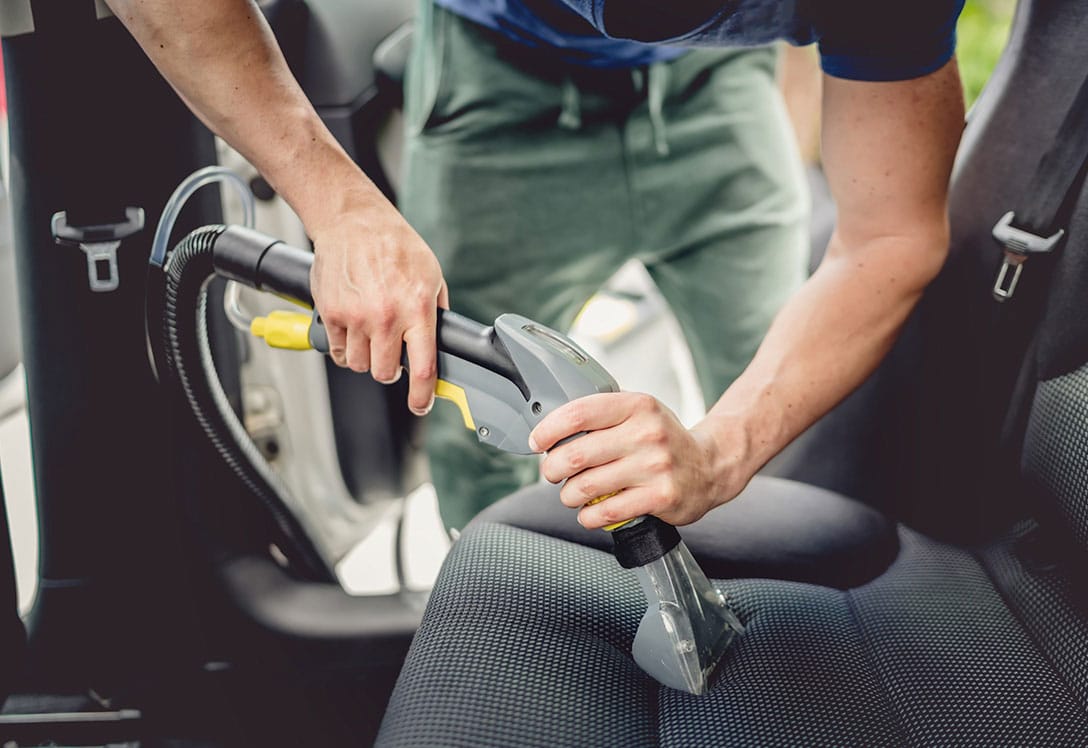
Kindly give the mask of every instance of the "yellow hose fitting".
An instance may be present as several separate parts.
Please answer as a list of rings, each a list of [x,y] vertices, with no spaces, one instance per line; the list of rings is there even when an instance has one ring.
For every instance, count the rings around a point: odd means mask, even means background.
[[[258,317],[253,319],[250,326],[251,333],[255,336],[264,339],[269,346],[276,348],[292,350],[307,350],[312,348],[309,339],[309,332],[312,321],[312,315],[303,313],[281,310],[272,311],[267,317]]]

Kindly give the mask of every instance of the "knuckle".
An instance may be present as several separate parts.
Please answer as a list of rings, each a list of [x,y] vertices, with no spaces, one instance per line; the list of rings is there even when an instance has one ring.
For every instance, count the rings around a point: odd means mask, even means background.
[[[349,316],[341,305],[335,304],[328,304],[318,309],[320,315],[327,327],[344,327],[348,326],[349,321]]]
[[[387,301],[378,304],[373,311],[373,319],[375,324],[379,329],[388,330],[392,328],[397,319],[397,309],[395,304]]]
[[[437,366],[435,360],[428,360],[428,361],[417,363],[411,366],[410,373],[412,379],[419,381],[427,381],[435,378],[437,374]]]
[[[374,378],[381,383],[391,383],[396,377],[396,369],[386,363],[373,363],[371,367],[371,371]]]
[[[420,288],[415,295],[416,300],[413,309],[417,318],[425,321],[435,314],[435,299],[438,294],[427,288]]]
[[[580,481],[577,488],[580,495],[586,501],[594,499],[601,495],[598,484],[592,480],[585,479]]]
[[[570,406],[568,414],[568,420],[573,430],[578,431],[583,431],[588,420],[588,415],[586,412],[585,406],[579,403],[575,403]]]
[[[606,502],[600,506],[598,517],[606,524],[610,524],[625,519],[615,507],[609,506]]]
[[[368,318],[364,309],[353,307],[352,308],[344,309],[339,312],[339,324],[345,327],[354,329],[361,328],[365,328]]]
[[[657,473],[666,473],[672,470],[675,465],[675,460],[673,455],[669,451],[661,450],[654,454],[650,461],[651,470]]]
[[[341,327],[327,324],[325,328],[330,348],[330,353],[334,352],[345,353],[347,345],[347,335],[345,329]]]
[[[640,444],[646,447],[659,447],[664,445],[667,440],[667,435],[661,426],[655,424],[644,429],[640,432],[638,440]]]
[[[586,467],[587,459],[583,451],[577,449],[571,448],[566,457],[567,464],[573,472],[577,472]]]
[[[680,502],[680,497],[678,488],[673,483],[669,482],[660,490],[660,503],[665,509],[670,510],[676,509]]]
[[[657,402],[655,398],[648,394],[643,393],[639,393],[634,396],[634,409],[640,413],[651,413],[655,411],[657,407]]]

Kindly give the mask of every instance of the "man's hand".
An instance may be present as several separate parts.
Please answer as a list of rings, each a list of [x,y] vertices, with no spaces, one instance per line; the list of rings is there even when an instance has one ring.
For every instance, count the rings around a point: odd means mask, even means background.
[[[649,395],[634,393],[613,393],[588,396],[567,404],[550,413],[533,431],[529,440],[533,449],[549,451],[542,464],[542,475],[552,483],[566,482],[559,496],[566,507],[581,508],[577,521],[592,530],[649,513],[677,526],[694,522],[711,509],[734,497],[743,486],[728,479],[728,460],[718,453],[714,442],[697,429],[688,431],[668,408]],[[586,507],[588,501],[615,493],[602,501]],[[553,448],[556,443],[580,433],[584,434]]]
[[[344,213],[327,231],[314,235],[315,261],[311,274],[311,285],[317,308],[326,326],[333,360],[358,372],[370,372],[374,379],[385,384],[397,381],[401,372],[402,341],[408,352],[410,379],[408,406],[417,416],[427,413],[433,404],[436,374],[436,307],[448,308],[447,291],[437,259],[423,241],[391,205],[383,202]]]
[[[314,110],[291,73],[259,8],[253,0],[106,0],[164,76],[202,121],[244,155],[298,214],[315,246],[316,257],[311,279],[315,303],[326,324],[334,360],[386,383],[399,378],[402,344],[407,346],[411,375],[408,405],[416,413],[426,412],[433,401],[436,363],[435,338],[436,305],[448,305],[439,264],[431,251],[338,144]]]

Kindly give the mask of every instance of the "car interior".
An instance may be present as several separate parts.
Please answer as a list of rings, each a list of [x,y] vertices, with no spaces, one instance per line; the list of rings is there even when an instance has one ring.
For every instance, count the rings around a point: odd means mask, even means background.
[[[635,577],[615,563],[607,534],[581,529],[546,482],[528,487],[485,510],[455,541],[432,588],[353,596],[329,569],[298,561],[333,546],[307,535],[321,502],[286,507],[300,516],[284,523],[220,458],[179,389],[152,370],[146,320],[155,314],[148,263],[154,226],[177,183],[218,159],[215,139],[186,109],[117,20],[95,2],[31,0],[0,6],[11,149],[10,186],[20,324],[40,533],[38,592],[30,613],[20,618],[3,492],[0,499],[0,746],[337,746],[1088,745],[1088,344],[1088,199],[1081,187],[1088,158],[1087,5],[1073,0],[1019,0],[1005,53],[969,116],[951,184],[951,255],[878,372],[729,503],[680,533],[744,625],[700,697],[662,687],[633,662],[630,646],[646,604]],[[295,73],[333,133],[391,197],[398,181],[387,153],[395,139],[413,7],[411,0],[278,0],[261,4]],[[321,360],[321,395],[301,401],[328,409],[334,463],[366,529],[383,503],[419,486],[417,422],[404,409],[404,387],[382,387]],[[226,318],[223,282],[215,281],[206,310],[215,367],[232,408],[244,415],[242,376],[258,356]],[[204,190],[182,210],[172,242],[231,213],[214,191]],[[1061,239],[1010,270],[1003,253],[1058,235]],[[1009,211],[1040,224],[1012,235],[1000,228]],[[1015,294],[995,301],[995,277],[1016,271]],[[87,248],[114,242],[115,267]],[[275,197],[256,175],[250,183],[260,202]],[[58,238],[56,215],[76,233]]]

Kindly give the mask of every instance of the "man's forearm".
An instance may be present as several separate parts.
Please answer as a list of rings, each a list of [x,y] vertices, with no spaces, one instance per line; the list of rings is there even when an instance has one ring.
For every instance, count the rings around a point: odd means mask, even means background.
[[[948,240],[942,226],[936,226],[930,236],[892,237],[873,241],[859,251],[843,252],[835,240],[822,266],[781,311],[750,365],[713,407],[696,429],[708,435],[717,447],[715,473],[724,477],[724,495],[732,496],[769,459],[862,383],[886,354],[926,284],[939,270]],[[740,480],[741,486],[728,484]]]
[[[255,4],[246,0],[194,0],[180,4],[163,0],[108,0],[110,6],[146,51],[150,58],[199,117],[250,160],[297,212],[309,229],[331,222],[346,206],[339,203],[377,199],[379,194],[325,128],[291,74],[265,20]],[[323,184],[337,189],[312,190],[314,174],[321,174]]]
[[[329,337],[331,357],[337,364],[371,374],[379,382],[390,382],[400,376],[402,349],[406,346],[411,364],[408,405],[415,413],[425,413],[433,402],[436,365],[435,334],[437,306],[449,306],[440,266],[434,253],[335,141],[294,79],[262,14],[252,0],[107,0],[162,73],[203,121],[251,161],[301,218],[316,250],[310,288]]]
[[[726,392],[697,429],[711,436],[716,449],[714,474],[723,476],[724,497],[731,497],[756,470],[866,379],[884,356],[921,293],[943,264],[948,245],[947,201],[949,177],[963,121],[963,96],[954,59],[934,73],[912,80],[890,83],[847,81],[824,76],[823,163],[839,212],[839,222],[825,259],[816,273],[781,311],[749,367]]]

